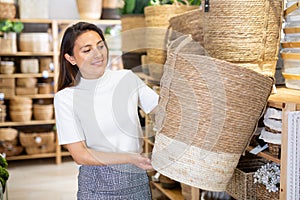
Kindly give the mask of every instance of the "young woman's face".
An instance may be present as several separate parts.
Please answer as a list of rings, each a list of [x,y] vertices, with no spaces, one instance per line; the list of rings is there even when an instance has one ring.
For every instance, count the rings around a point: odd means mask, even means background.
[[[88,31],[78,36],[74,44],[74,50],[73,48],[74,55],[72,56],[66,54],[65,57],[72,65],[77,65],[80,71],[83,78],[89,79],[93,79],[98,78],[103,75],[107,64],[107,59],[108,51],[102,39],[98,33],[94,31]]]

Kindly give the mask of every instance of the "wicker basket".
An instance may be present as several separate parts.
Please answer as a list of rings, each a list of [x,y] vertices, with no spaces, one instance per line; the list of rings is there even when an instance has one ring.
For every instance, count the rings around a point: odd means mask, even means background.
[[[25,147],[25,149],[26,153],[30,155],[37,154],[46,153],[50,153],[55,152],[55,143],[50,143],[52,144],[38,146],[36,147]]]
[[[279,144],[268,143],[268,151],[274,156],[278,158],[279,158],[281,150],[281,145]]]
[[[32,133],[27,133],[21,132],[19,136],[20,142],[23,147],[38,147],[44,145],[49,145],[54,143],[55,141],[55,135],[53,131],[49,131],[51,132]]]
[[[39,120],[49,120],[53,118],[54,111],[53,108],[53,104],[46,105],[34,104],[33,107],[33,111],[34,119]]]
[[[124,15],[121,17],[122,29],[122,35],[121,33],[122,39],[122,51],[125,52],[136,52],[140,53],[142,52],[146,52],[146,48],[145,50],[146,44],[146,40],[145,36],[146,32],[145,25],[145,16],[142,14],[133,14],[131,15],[127,14],[129,15]]]
[[[31,77],[29,78],[17,78],[16,83],[17,86],[22,87],[30,87],[28,88],[32,87],[35,87],[37,83],[37,78]]]
[[[10,105],[32,105],[32,100],[31,98],[23,97],[16,97],[11,99],[10,100]]]
[[[92,0],[88,1],[84,0],[76,0],[77,4],[78,11],[81,19],[100,19],[102,11],[102,0]]]
[[[12,61],[1,61],[0,64],[0,73],[3,74],[13,74],[15,70],[14,62]]]
[[[0,131],[0,141],[11,141],[16,139],[18,134],[18,131],[16,129],[10,128],[1,128]]]
[[[144,9],[145,14],[146,36],[146,40],[147,54],[149,63],[159,64],[163,65],[166,60],[166,46],[167,40],[166,42],[167,37],[166,36],[168,32],[169,20],[172,17],[178,14],[184,13],[184,12],[192,10],[199,8],[199,6],[191,6],[175,4],[171,5],[146,6]],[[151,75],[151,70],[155,70],[149,65],[150,77]],[[163,66],[161,70],[156,70],[156,72],[159,71],[163,72]],[[158,77],[162,77],[162,72],[159,76]],[[156,67],[158,65],[153,65]],[[156,79],[157,77],[152,77]]]
[[[250,62],[276,61],[278,56],[282,23],[283,9],[283,0],[272,0],[268,1],[262,0],[253,0],[245,2],[241,0],[215,0],[209,2],[209,11],[204,13],[203,25],[204,35],[204,46],[211,57],[232,62],[239,62],[237,63]],[[272,67],[272,75],[275,75],[276,63]]]
[[[8,3],[0,2],[0,19],[11,19],[15,18],[16,12],[16,8],[14,4],[12,3]]]
[[[52,85],[49,83],[39,83],[38,86],[38,93],[41,94],[51,94],[53,92]]]
[[[267,191],[266,187],[262,184],[258,184],[256,188],[256,200],[279,200],[279,194],[278,190],[277,192],[271,192]]]
[[[184,34],[189,34],[192,36],[193,40],[198,41],[202,46],[204,42],[203,23],[203,14],[202,10],[198,9],[188,11],[170,18],[169,23],[170,23],[170,27],[172,31],[171,33],[170,40],[173,40]]]
[[[26,110],[18,111],[10,110],[9,115],[10,113],[10,117],[13,122],[26,122],[31,121],[32,115],[32,111],[30,110]]]
[[[273,79],[243,67],[224,61],[201,55],[202,51],[192,51],[198,47],[190,46],[192,39],[187,36],[183,36],[170,43],[167,60],[164,66],[164,74],[161,80],[160,100],[157,110],[155,122],[157,131],[152,157],[152,164],[155,170],[177,181],[202,189],[212,191],[224,191],[233,174],[241,155],[245,150],[263,113],[272,89]]]
[[[1,142],[0,147],[0,151],[1,153],[5,153],[5,154],[7,157],[12,156],[16,156],[22,153],[23,152],[23,148],[22,146],[18,146],[17,144],[17,140],[13,140],[15,141],[7,141]]]
[[[254,184],[254,179],[253,175],[260,167],[266,163],[266,160],[262,158],[250,154],[246,154],[248,155],[241,157],[241,158],[237,167],[234,171],[234,173],[228,185],[227,184],[226,192],[231,196],[236,199],[241,200],[255,200],[256,198],[256,184]]]
[[[16,87],[15,90],[16,95],[36,95],[38,92],[38,88],[36,87]]]

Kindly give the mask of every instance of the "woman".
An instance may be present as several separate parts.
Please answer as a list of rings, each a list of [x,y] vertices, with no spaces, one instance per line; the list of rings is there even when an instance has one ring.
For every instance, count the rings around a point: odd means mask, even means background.
[[[134,74],[129,70],[112,71],[107,69],[108,57],[108,49],[102,31],[95,25],[84,22],[80,22],[66,29],[62,40],[60,54],[60,68],[58,80],[58,91],[55,95],[54,102],[59,144],[66,146],[76,163],[80,165],[78,179],[78,186],[77,199],[87,200],[92,199],[139,199],[143,200],[151,199],[148,177],[145,170],[152,169],[151,160],[141,155],[142,149],[142,134],[137,111],[138,105],[147,113],[151,112],[158,103],[158,95]]]

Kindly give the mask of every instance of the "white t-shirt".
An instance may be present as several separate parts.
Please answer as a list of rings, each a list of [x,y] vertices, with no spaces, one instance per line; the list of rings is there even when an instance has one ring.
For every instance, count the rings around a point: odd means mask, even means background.
[[[101,78],[93,80],[89,80],[81,78],[77,86],[66,88],[56,93],[54,99],[56,122],[59,144],[65,144],[77,142],[85,140],[87,147],[104,152],[142,152],[142,147],[143,137],[138,115],[138,105],[144,112],[149,113],[154,109],[158,103],[158,95],[150,88],[130,70],[122,70],[114,71],[106,70]]]

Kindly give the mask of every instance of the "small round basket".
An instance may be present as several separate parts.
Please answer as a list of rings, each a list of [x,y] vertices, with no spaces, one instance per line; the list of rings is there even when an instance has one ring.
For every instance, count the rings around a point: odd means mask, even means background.
[[[33,107],[33,113],[34,119],[39,120],[49,120],[53,118],[54,111],[53,108],[53,104],[43,105],[38,104],[34,104]]]
[[[16,111],[10,110],[10,116],[12,121],[15,122],[26,122],[31,121],[32,115],[32,111],[30,110]]]
[[[16,129],[10,128],[1,128],[0,131],[0,141],[11,141],[15,139],[16,139],[17,135],[18,135],[18,131]]]

